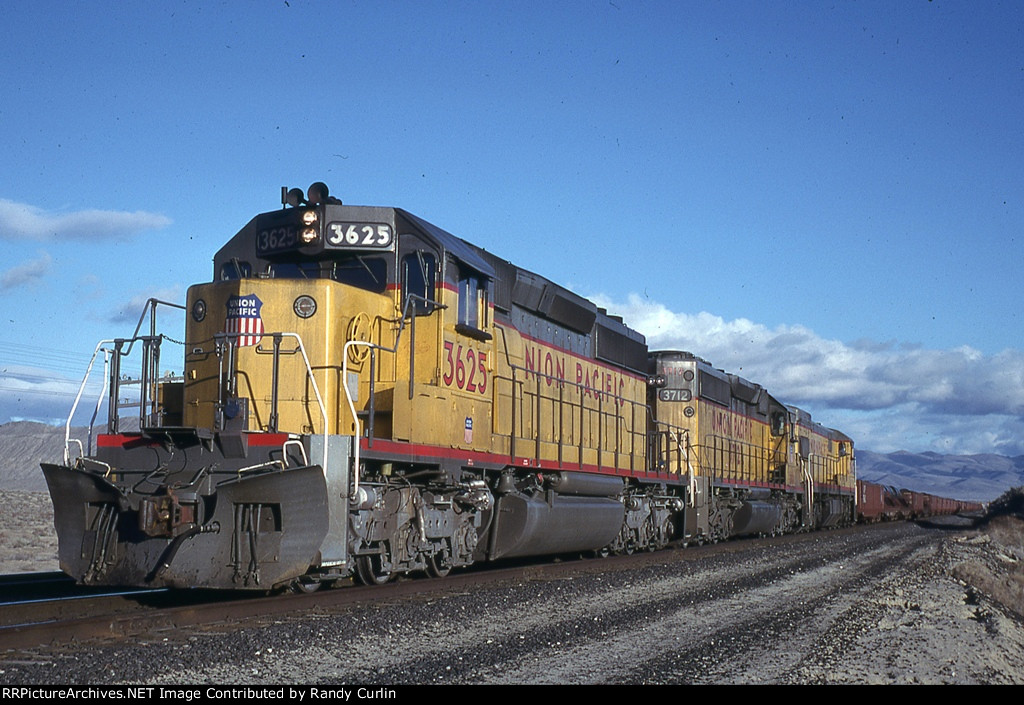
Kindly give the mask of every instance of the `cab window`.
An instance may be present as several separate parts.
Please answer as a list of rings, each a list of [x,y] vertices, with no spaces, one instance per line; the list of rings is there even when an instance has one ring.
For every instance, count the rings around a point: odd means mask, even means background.
[[[269,273],[273,278],[288,279],[329,279],[379,294],[386,290],[387,282],[387,264],[385,258],[356,256],[322,261],[310,260],[294,262],[276,262],[268,266]]]
[[[430,252],[416,251],[403,257],[401,261],[401,284],[405,297],[413,296],[418,298],[414,299],[411,310],[417,315],[428,315],[433,309],[427,301],[434,301],[436,266],[436,257]]]
[[[270,265],[267,269],[273,278],[288,279],[315,279],[320,278],[320,264],[316,262],[305,261],[303,262],[281,262]]]
[[[246,261],[240,261],[234,258],[221,266],[221,280],[225,281],[251,277],[252,268],[250,263]]]
[[[387,262],[383,257],[359,257],[334,261],[329,274],[333,280],[376,293],[382,293],[386,290],[387,282]]]

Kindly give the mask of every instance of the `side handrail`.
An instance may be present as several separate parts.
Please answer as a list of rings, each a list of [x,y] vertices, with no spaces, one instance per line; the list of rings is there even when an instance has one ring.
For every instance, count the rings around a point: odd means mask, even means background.
[[[353,480],[353,496],[357,495],[359,488],[360,448],[360,441],[362,434],[362,429],[348,383],[348,373],[349,351],[354,346],[364,346],[370,348],[371,353],[375,350],[397,354],[406,320],[409,316],[409,310],[414,302],[421,302],[437,310],[442,310],[448,308],[444,304],[416,295],[408,295],[401,313],[399,329],[396,335],[393,347],[389,348],[369,341],[355,340],[348,340],[343,347],[342,380],[342,387],[354,423]],[[415,311],[410,326],[410,335],[414,336],[415,326]],[[411,399],[413,394],[413,375],[410,369],[410,386],[409,393]],[[411,346],[410,365],[415,356],[414,346]],[[372,388],[373,381],[371,378],[370,383]]]
[[[807,502],[809,524],[813,529],[814,523],[814,483],[810,468],[810,464],[811,456],[806,459],[801,459],[800,466],[804,478],[805,488],[805,498]]]
[[[675,442],[686,462],[688,478],[689,500],[688,504],[691,508],[696,506],[696,497],[697,487],[696,476],[690,460],[690,453],[688,452],[689,442],[689,435],[687,430],[683,429],[683,439],[679,438],[673,427],[669,427],[668,432],[673,441]]]
[[[509,453],[511,458],[515,458],[517,441],[532,442],[538,446],[541,442],[541,430],[537,424],[532,438],[517,434],[516,421],[520,421],[519,428],[523,428],[523,421],[529,417],[524,411],[520,416],[519,408],[526,409],[528,397],[534,397],[533,408],[537,408],[545,401],[580,410],[581,423],[585,414],[598,417],[598,434],[604,431],[604,423],[613,419],[617,420],[616,433],[627,423],[627,414],[615,410],[628,405],[633,425],[632,429],[626,429],[625,433],[630,439],[631,457],[636,454],[637,442],[646,440],[646,423],[637,424],[637,409],[643,409],[649,417],[651,413],[649,405],[609,391],[594,390],[595,396],[599,395],[597,407],[587,407],[583,400],[586,390],[591,389],[584,383],[515,364],[508,359],[507,363],[511,371],[511,377],[495,376],[495,380],[504,380],[511,385],[512,406]],[[540,394],[540,384],[543,380],[561,390],[558,397]],[[575,389],[579,396],[579,403],[564,400],[560,393],[563,388]],[[526,385],[531,377],[536,380],[537,391],[528,389]],[[605,398],[611,401],[613,410],[605,408]],[[580,434],[579,444],[581,451],[584,437]],[[539,455],[539,448],[533,452]],[[582,464],[582,451],[579,460]],[[528,418],[538,418],[534,415]]]

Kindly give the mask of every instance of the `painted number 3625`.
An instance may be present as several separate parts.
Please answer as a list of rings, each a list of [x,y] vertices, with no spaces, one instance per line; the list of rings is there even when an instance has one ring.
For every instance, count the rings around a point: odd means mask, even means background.
[[[347,247],[388,248],[392,241],[392,232],[390,226],[386,224],[360,224],[332,222],[328,226],[327,242],[332,246]]]
[[[455,346],[453,342],[447,340],[444,344],[447,355],[443,377],[444,386],[450,386],[454,385],[459,389],[482,394],[486,393],[488,380],[487,375],[486,362],[487,352],[479,352],[462,345]]]

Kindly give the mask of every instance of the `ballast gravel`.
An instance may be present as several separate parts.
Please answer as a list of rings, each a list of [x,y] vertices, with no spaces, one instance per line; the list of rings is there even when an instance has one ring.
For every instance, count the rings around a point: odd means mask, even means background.
[[[800,542],[782,545],[730,543],[730,551],[682,561],[670,550],[645,567],[489,585],[461,593],[393,599],[376,604],[279,619],[230,629],[224,627],[151,635],[131,643],[88,645],[18,653],[0,651],[0,684],[313,684],[328,685],[471,684],[607,684],[1024,683],[1024,620],[1017,614],[952,577],[956,566],[992,560],[990,543],[970,540],[965,533],[899,523],[853,534],[823,532]]]

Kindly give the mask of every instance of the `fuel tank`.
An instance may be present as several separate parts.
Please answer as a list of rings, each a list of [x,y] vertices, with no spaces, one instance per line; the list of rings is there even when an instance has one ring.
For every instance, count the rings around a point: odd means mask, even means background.
[[[518,494],[503,495],[498,500],[488,548],[488,559],[597,550],[611,543],[621,530],[625,512],[623,504],[616,499],[592,497],[562,496],[549,491],[545,495],[529,496]]]

